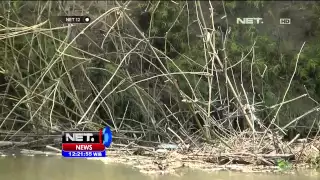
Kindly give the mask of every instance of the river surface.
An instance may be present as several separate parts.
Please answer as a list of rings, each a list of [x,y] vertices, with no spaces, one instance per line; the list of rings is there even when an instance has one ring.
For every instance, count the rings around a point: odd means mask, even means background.
[[[126,166],[120,165],[106,165],[97,160],[73,159],[65,159],[58,157],[0,157],[0,179],[3,180],[93,180],[97,179],[120,180],[152,180],[156,179],[163,180],[235,180],[313,180],[320,179],[320,176],[316,176],[317,173],[313,171],[307,171],[294,174],[281,175],[269,174],[247,173],[226,172],[205,173],[205,172],[186,170],[182,176],[162,175],[164,176],[150,176],[139,173],[138,171]]]

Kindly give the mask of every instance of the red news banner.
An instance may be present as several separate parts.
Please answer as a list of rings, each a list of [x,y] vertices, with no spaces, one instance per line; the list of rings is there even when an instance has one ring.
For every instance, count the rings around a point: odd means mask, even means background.
[[[91,131],[87,131],[85,132],[64,132],[62,136],[62,147],[63,151],[104,151],[105,147],[103,143],[102,131],[97,132],[95,131],[89,132]]]
[[[105,146],[102,144],[95,144],[89,143],[91,144],[86,144],[80,143],[82,144],[62,144],[62,149],[65,151],[103,151],[105,150]]]

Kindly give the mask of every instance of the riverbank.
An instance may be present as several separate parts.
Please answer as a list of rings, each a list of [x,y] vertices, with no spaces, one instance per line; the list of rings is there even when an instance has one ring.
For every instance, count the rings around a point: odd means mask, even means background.
[[[187,168],[208,171],[219,171],[224,170],[246,172],[291,172],[291,170],[310,168],[317,167],[320,163],[320,137],[312,139],[294,139],[289,142],[282,141],[276,137],[270,137],[266,136],[264,141],[259,144],[257,139],[253,142],[255,138],[244,136],[238,136],[227,141],[229,148],[222,143],[217,142],[213,144],[204,143],[191,146],[185,144],[173,145],[174,148],[143,146],[132,143],[128,144],[118,144],[114,142],[111,147],[107,149],[107,158],[91,158],[88,160],[99,160],[106,164],[113,163],[118,163],[128,165],[146,174],[173,174],[178,172],[183,169]],[[42,150],[15,148],[15,150],[0,150],[1,156],[33,156],[37,155],[44,156],[61,156],[59,146],[54,147],[47,145]]]
[[[163,148],[158,149],[154,148],[130,145],[130,147],[118,144],[113,144],[112,148],[108,150],[108,154],[109,158],[101,159],[104,163],[120,163],[132,166],[144,173],[173,173],[182,168],[188,168],[209,171],[229,170],[233,171],[252,172],[289,172],[294,169],[317,168],[320,164],[320,137],[316,137],[312,139],[298,139],[298,136],[290,141],[286,141],[280,136],[273,134],[262,135],[256,134],[253,138],[251,133],[247,132],[224,141],[218,141],[212,144],[203,143],[196,146],[190,146],[183,143],[177,146],[177,149],[171,150]]]
[[[245,172],[284,172],[289,173],[293,170],[311,168],[317,163],[316,161],[319,155],[319,150],[313,145],[317,144],[315,141],[311,142],[305,142],[301,140],[297,142],[290,144],[291,153],[281,153],[271,152],[264,154],[252,154],[240,149],[237,151],[223,152],[217,146],[206,144],[202,144],[199,148],[190,149],[187,151],[183,149],[173,150],[160,150],[150,151],[150,148],[145,147],[145,150],[140,150],[144,147],[139,147],[130,149],[120,148],[117,151],[116,148],[108,151],[108,157],[98,159],[107,164],[112,163],[116,163],[125,164],[139,170],[140,172],[148,174],[173,174],[185,168],[207,171],[221,171],[223,170]],[[138,152],[142,154],[136,155]]]

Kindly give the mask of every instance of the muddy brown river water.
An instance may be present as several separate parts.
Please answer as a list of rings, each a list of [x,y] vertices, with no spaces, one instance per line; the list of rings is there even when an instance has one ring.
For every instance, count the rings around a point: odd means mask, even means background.
[[[116,180],[152,180],[156,179],[163,180],[313,180],[320,179],[320,177],[316,171],[303,171],[292,174],[285,174],[281,175],[271,174],[246,173],[226,172],[228,171],[210,173],[188,170],[183,171],[180,176],[174,175],[151,176],[142,174],[136,170],[126,166],[113,164],[107,165],[102,163],[98,160],[72,159],[64,159],[60,157],[0,157],[0,179],[3,180],[90,180],[101,179]]]

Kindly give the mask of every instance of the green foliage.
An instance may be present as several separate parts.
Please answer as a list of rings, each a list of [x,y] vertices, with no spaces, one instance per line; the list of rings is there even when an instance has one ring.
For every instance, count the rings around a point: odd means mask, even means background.
[[[278,160],[277,161],[277,165],[280,170],[285,171],[293,169],[292,168],[292,164],[286,160],[280,159]]]
[[[225,4],[226,8],[231,9],[231,10],[235,8],[236,8],[237,1],[226,1]]]
[[[320,53],[319,42],[314,41],[309,43],[306,48],[301,55],[300,58],[298,69],[298,74],[297,74],[300,79],[306,86],[309,90],[316,95],[320,95],[319,87],[320,85]]]
[[[252,6],[256,8],[258,8],[263,7],[264,3],[264,1],[254,0],[247,0],[246,2],[247,4]]]
[[[159,4],[156,2],[152,2],[151,8],[149,10],[152,14],[152,18],[150,32],[150,37],[163,37],[165,41],[165,49],[167,54],[176,50],[183,53],[186,48],[187,40],[188,35],[186,29],[188,28],[187,21],[189,15],[185,7],[185,3],[181,2],[177,4],[169,1],[160,1]]]
[[[296,58],[296,54],[291,51],[287,51],[287,46],[292,46],[287,42],[271,38],[269,33],[260,32],[255,25],[247,26],[233,24],[231,33],[227,42],[227,51],[230,63],[234,64],[238,62],[242,56],[250,52],[253,44],[255,44],[255,51],[253,69],[254,74],[253,79],[256,92],[263,95],[263,101],[268,105],[272,105],[279,102],[283,96],[293,72]],[[156,6],[155,2],[149,12],[154,12],[154,17],[150,31],[153,36],[161,36],[166,37],[166,41],[167,53],[173,49],[167,48],[170,46],[179,51],[184,56],[179,56],[174,60],[175,66],[171,61],[167,64],[171,72],[178,72],[177,65],[183,72],[196,71],[202,71],[205,64],[202,41],[198,40],[193,40],[189,45],[187,31],[185,31],[188,18],[196,18],[193,13],[187,13],[184,8],[184,3],[175,4],[170,2],[161,2]],[[303,93],[303,85],[306,85],[311,95],[320,96],[320,76],[319,43],[314,37],[315,41],[309,43],[301,55],[297,73],[292,83],[290,90],[287,95],[287,99],[296,97]],[[293,111],[289,109],[295,109],[300,106],[296,103],[292,103],[279,114],[282,123],[285,124],[310,107],[307,102],[299,102],[307,105],[302,108]],[[251,69],[252,51],[242,63],[242,69],[238,66],[234,67],[234,71],[239,73],[241,69],[244,80],[249,82]],[[268,10],[268,5],[263,1],[246,1],[248,8],[253,7],[258,13],[260,9]],[[235,1],[229,1],[225,3],[226,10],[232,14],[241,6],[243,8],[244,4],[240,4]],[[178,76],[179,84],[189,95],[189,85],[185,82],[184,77]],[[200,78],[189,74],[187,77],[196,82]],[[200,96],[207,94],[206,90],[199,88]],[[218,39],[217,45],[218,49],[222,50],[221,43]],[[316,30],[320,23],[312,23]],[[191,36],[195,36],[194,32],[189,32]],[[268,11],[271,16],[275,18],[272,12]],[[203,78],[198,82],[202,83],[205,81]],[[318,6],[312,6],[316,10]],[[314,34],[318,36],[317,30]],[[316,15],[314,18],[311,22],[316,19]],[[264,71],[264,77],[261,76]]]
[[[253,76],[256,87],[255,88],[257,92],[262,94],[264,102],[268,105],[279,103],[288,85],[289,79],[291,78],[295,65],[297,51],[294,52],[286,50],[292,45],[290,43],[280,39],[276,41],[270,34],[259,31],[255,25],[247,26],[233,24],[231,33],[227,44],[227,48],[229,60],[233,63],[238,62],[243,53],[245,56],[250,50],[251,46],[255,43],[255,49],[254,76]],[[305,93],[303,85],[308,89],[309,94],[319,100],[320,96],[320,47],[318,39],[320,32],[319,27],[320,23],[317,21],[319,4],[311,6],[314,10],[313,14],[308,21],[312,27],[314,38],[310,41],[308,41],[300,57],[297,72],[287,95],[287,99],[293,98]],[[299,115],[312,107],[311,103],[306,101],[302,102],[298,102],[290,103],[287,108],[283,108],[279,115],[282,123],[285,124]],[[253,57],[251,53],[243,62],[242,66],[243,78],[245,79],[249,79],[251,58]],[[266,3],[261,1],[246,1],[247,5],[254,7],[253,11],[264,8],[264,11],[269,10],[268,12],[273,16]],[[227,12],[235,12],[236,10],[241,4],[232,1],[226,3]],[[263,78],[261,78],[262,72],[266,67],[266,71]],[[234,68],[236,72],[240,72],[240,66]],[[301,103],[306,105],[301,108]]]

